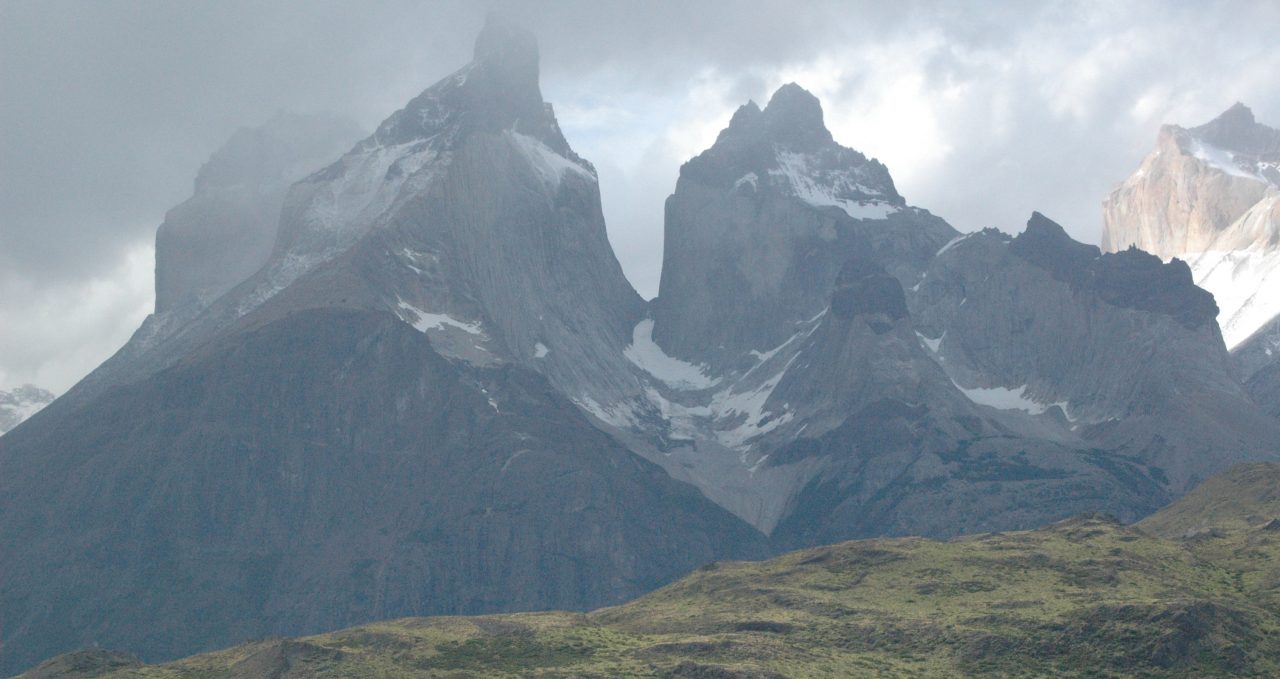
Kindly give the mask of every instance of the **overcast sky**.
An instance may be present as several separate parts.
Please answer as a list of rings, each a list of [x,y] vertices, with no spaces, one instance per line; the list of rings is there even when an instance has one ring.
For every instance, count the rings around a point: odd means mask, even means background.
[[[1265,122],[1280,124],[1279,2],[1251,2],[877,3],[716,0],[693,2],[426,2],[102,1],[0,0],[0,389],[29,381],[62,392],[122,344],[152,306],[153,235],[166,210],[186,198],[201,163],[239,126],[261,124],[279,110],[340,113],[369,129],[421,90],[466,62],[486,11],[495,8],[536,32],[541,42],[543,89],[574,149],[597,165],[611,240],[630,279],[646,298],[656,294],[662,244],[662,207],[682,162],[709,145],[737,106],[752,98],[762,103],[779,84],[794,80],[820,97],[836,140],[884,161],[909,202],[936,212],[964,231],[990,226],[1017,233],[1033,209],[1056,218],[1079,240],[1096,243],[1101,231],[1100,200],[1150,150],[1160,123],[1200,124],[1241,99]]]

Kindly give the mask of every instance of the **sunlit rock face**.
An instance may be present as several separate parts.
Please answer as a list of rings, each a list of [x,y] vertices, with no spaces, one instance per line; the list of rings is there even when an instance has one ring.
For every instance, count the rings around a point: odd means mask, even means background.
[[[1209,123],[1190,129],[1169,125],[1160,130],[1156,149],[1144,159],[1138,171],[1113,191],[1104,203],[1103,250],[1118,251],[1133,245],[1165,259],[1176,257],[1189,262],[1196,282],[1214,294],[1221,311],[1218,318],[1228,349],[1236,349],[1280,313],[1280,296],[1271,292],[1280,288],[1280,132],[1257,122],[1248,107],[1238,103]]]

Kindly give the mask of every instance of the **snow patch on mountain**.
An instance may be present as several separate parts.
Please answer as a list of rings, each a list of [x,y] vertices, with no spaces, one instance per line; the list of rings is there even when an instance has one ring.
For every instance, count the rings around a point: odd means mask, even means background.
[[[631,407],[625,403],[618,403],[604,406],[586,394],[572,400],[581,408],[605,423],[623,429],[637,426],[637,419]]]
[[[509,130],[506,134],[519,152],[524,156],[543,183],[554,190],[558,187],[566,174],[575,174],[594,181],[596,176],[591,170],[557,153],[538,139]]]
[[[704,367],[669,356],[652,339],[654,319],[644,319],[634,327],[632,343],[624,350],[624,355],[631,363],[668,386],[676,389],[687,390],[700,390],[709,388],[715,385],[717,381],[706,374]]]
[[[780,151],[776,154],[779,168],[769,171],[770,176],[791,193],[805,202],[818,207],[835,206],[856,220],[881,220],[898,211],[899,207],[879,198],[882,192],[860,183],[857,172],[846,169],[820,171],[811,166],[811,157],[807,154]],[[861,196],[854,199],[848,196]]]
[[[1199,286],[1212,292],[1220,310],[1218,319],[1227,348],[1231,350],[1247,339],[1266,323],[1280,315],[1280,250],[1249,249],[1232,251],[1210,251],[1190,259],[1194,279]]]
[[[319,184],[308,205],[303,217],[308,227],[335,235],[338,240],[344,241],[367,230],[369,225],[390,206],[408,180],[430,165],[437,165],[447,161],[448,155],[437,149],[430,139],[393,145],[365,147],[343,157],[339,162],[341,171],[330,181]],[[422,183],[414,182],[416,188]]]
[[[473,335],[484,337],[486,332],[480,324],[457,320],[447,314],[428,312],[400,300],[397,308],[410,313],[415,320],[408,321],[415,329],[425,333],[430,330],[440,330],[449,326]]]
[[[937,252],[934,256],[940,256],[962,242],[976,234],[974,233],[965,233],[967,234],[962,234],[950,240],[941,248]]]
[[[715,393],[706,405],[687,405],[668,399],[655,388],[646,389],[646,398],[669,424],[671,436],[676,439],[688,440],[711,439],[728,448],[739,452],[743,464],[747,464],[746,454],[751,440],[788,422],[793,418],[793,414],[785,409],[780,413],[771,412],[764,406],[789,367],[789,363],[774,376],[755,387],[738,391],[734,385]],[[619,412],[609,412],[610,417],[619,418]]]
[[[938,338],[929,338],[918,332],[916,334],[920,341],[931,353],[936,354],[938,353],[941,345],[946,336],[945,330]]]
[[[754,172],[750,172],[737,180],[733,187],[735,190],[748,184],[754,192],[758,187],[758,175]]]
[[[1050,403],[1041,403],[1032,399],[1027,395],[1028,385],[1012,388],[1004,387],[982,388],[966,388],[952,380],[953,384],[971,401],[977,404],[1001,410],[1019,410],[1032,415],[1041,415],[1054,406],[1060,407],[1066,414],[1069,404],[1065,401]]]
[[[1255,180],[1260,182],[1269,183],[1268,179],[1257,172],[1257,165],[1250,161],[1243,163],[1239,162],[1236,153],[1217,147],[1192,136],[1189,140],[1187,151],[1206,164],[1231,176]]]

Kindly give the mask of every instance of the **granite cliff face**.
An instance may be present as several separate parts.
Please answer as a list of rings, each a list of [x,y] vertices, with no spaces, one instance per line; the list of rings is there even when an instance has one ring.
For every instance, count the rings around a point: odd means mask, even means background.
[[[1062,428],[1080,449],[1108,452],[1112,460],[1142,464],[1157,485],[1176,495],[1233,461],[1274,454],[1278,432],[1251,401],[1237,377],[1214,320],[1217,310],[1210,294],[1195,286],[1185,262],[1167,263],[1136,249],[1104,254],[1094,247],[1073,242],[1058,225],[1035,214],[1023,233],[1012,239],[995,232],[982,232],[953,243],[935,259],[912,299],[912,308],[938,359],[958,385],[979,394],[993,388],[1016,391],[1026,409],[1060,410]]]
[[[1196,283],[1213,293],[1221,310],[1219,320],[1228,349],[1237,349],[1280,313],[1280,296],[1270,293],[1280,285],[1280,132],[1257,122],[1247,106],[1236,104],[1210,123],[1189,129],[1168,125],[1160,129],[1155,150],[1145,158],[1137,172],[1114,190],[1104,203],[1104,232],[1102,246],[1105,251],[1120,251],[1132,245],[1166,259],[1177,257],[1190,263]],[[1245,361],[1246,370],[1252,372],[1251,362]]]
[[[833,142],[813,96],[789,84],[762,110],[750,104],[740,109],[712,148],[686,164],[667,206],[667,236],[661,292],[648,317],[637,325],[626,356],[650,378],[643,395],[585,401],[583,407],[629,446],[788,547],[879,534],[941,535],[1033,525],[1092,507],[1136,519],[1232,461],[1275,455],[1280,430],[1250,402],[1221,344],[1213,298],[1193,284],[1189,268],[1134,251],[1111,255],[1071,240],[1059,226],[1036,214],[1016,240],[994,233],[964,235],[900,198],[883,166]]]
[[[5,623],[2,673],[8,674],[51,654],[98,643],[157,660],[267,635],[316,632],[383,618],[432,613],[588,607],[619,603],[714,559],[764,556],[760,534],[600,433],[538,374],[513,365],[478,372],[441,356],[427,337],[391,314],[316,308],[223,338],[153,377],[115,389],[49,426],[19,428],[0,441],[0,599]]]
[[[836,143],[824,125],[821,107],[815,96],[793,84],[780,88],[762,111],[752,102],[740,108],[712,147],[683,166],[674,194],[667,200],[663,270],[659,294],[654,306],[654,339],[675,357],[721,370],[749,365],[752,352],[765,352],[793,336],[796,325],[810,320],[826,307],[831,288],[844,261],[855,253],[876,252],[894,275],[907,278],[917,273],[931,254],[956,233],[949,225],[921,209],[909,207],[897,191],[885,165]]]

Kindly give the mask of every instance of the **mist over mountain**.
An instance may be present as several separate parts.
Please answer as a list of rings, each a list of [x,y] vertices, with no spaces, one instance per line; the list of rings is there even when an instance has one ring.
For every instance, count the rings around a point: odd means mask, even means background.
[[[1219,301],[1195,283],[1199,270],[1165,252],[1243,232],[1239,219],[1153,216],[1155,178],[1126,184],[1108,209],[1136,226],[1111,228],[1104,249],[1074,241],[1063,227],[1036,211],[1016,237],[994,229],[966,234],[900,195],[887,165],[839,143],[827,128],[820,100],[795,82],[738,109],[712,145],[683,165],[665,208],[665,249],[659,297],[647,303],[629,284],[607,237],[596,168],[573,150],[541,90],[538,42],[530,32],[492,15],[475,41],[471,62],[416,95],[363,139],[340,119],[287,115],[236,135],[200,171],[192,198],[170,211],[156,238],[157,308],[122,350],[47,408],[0,439],[0,671],[16,671],[53,654],[96,643],[158,661],[268,635],[301,635],[393,617],[606,607],[642,595],[716,559],[748,559],[855,538],[1026,530],[1089,511],[1138,521],[1234,463],[1280,459],[1280,423],[1224,342]],[[1151,177],[1187,172],[1223,205],[1261,204],[1273,189],[1273,135],[1238,108],[1202,128],[1161,132],[1166,149],[1143,164]]]

